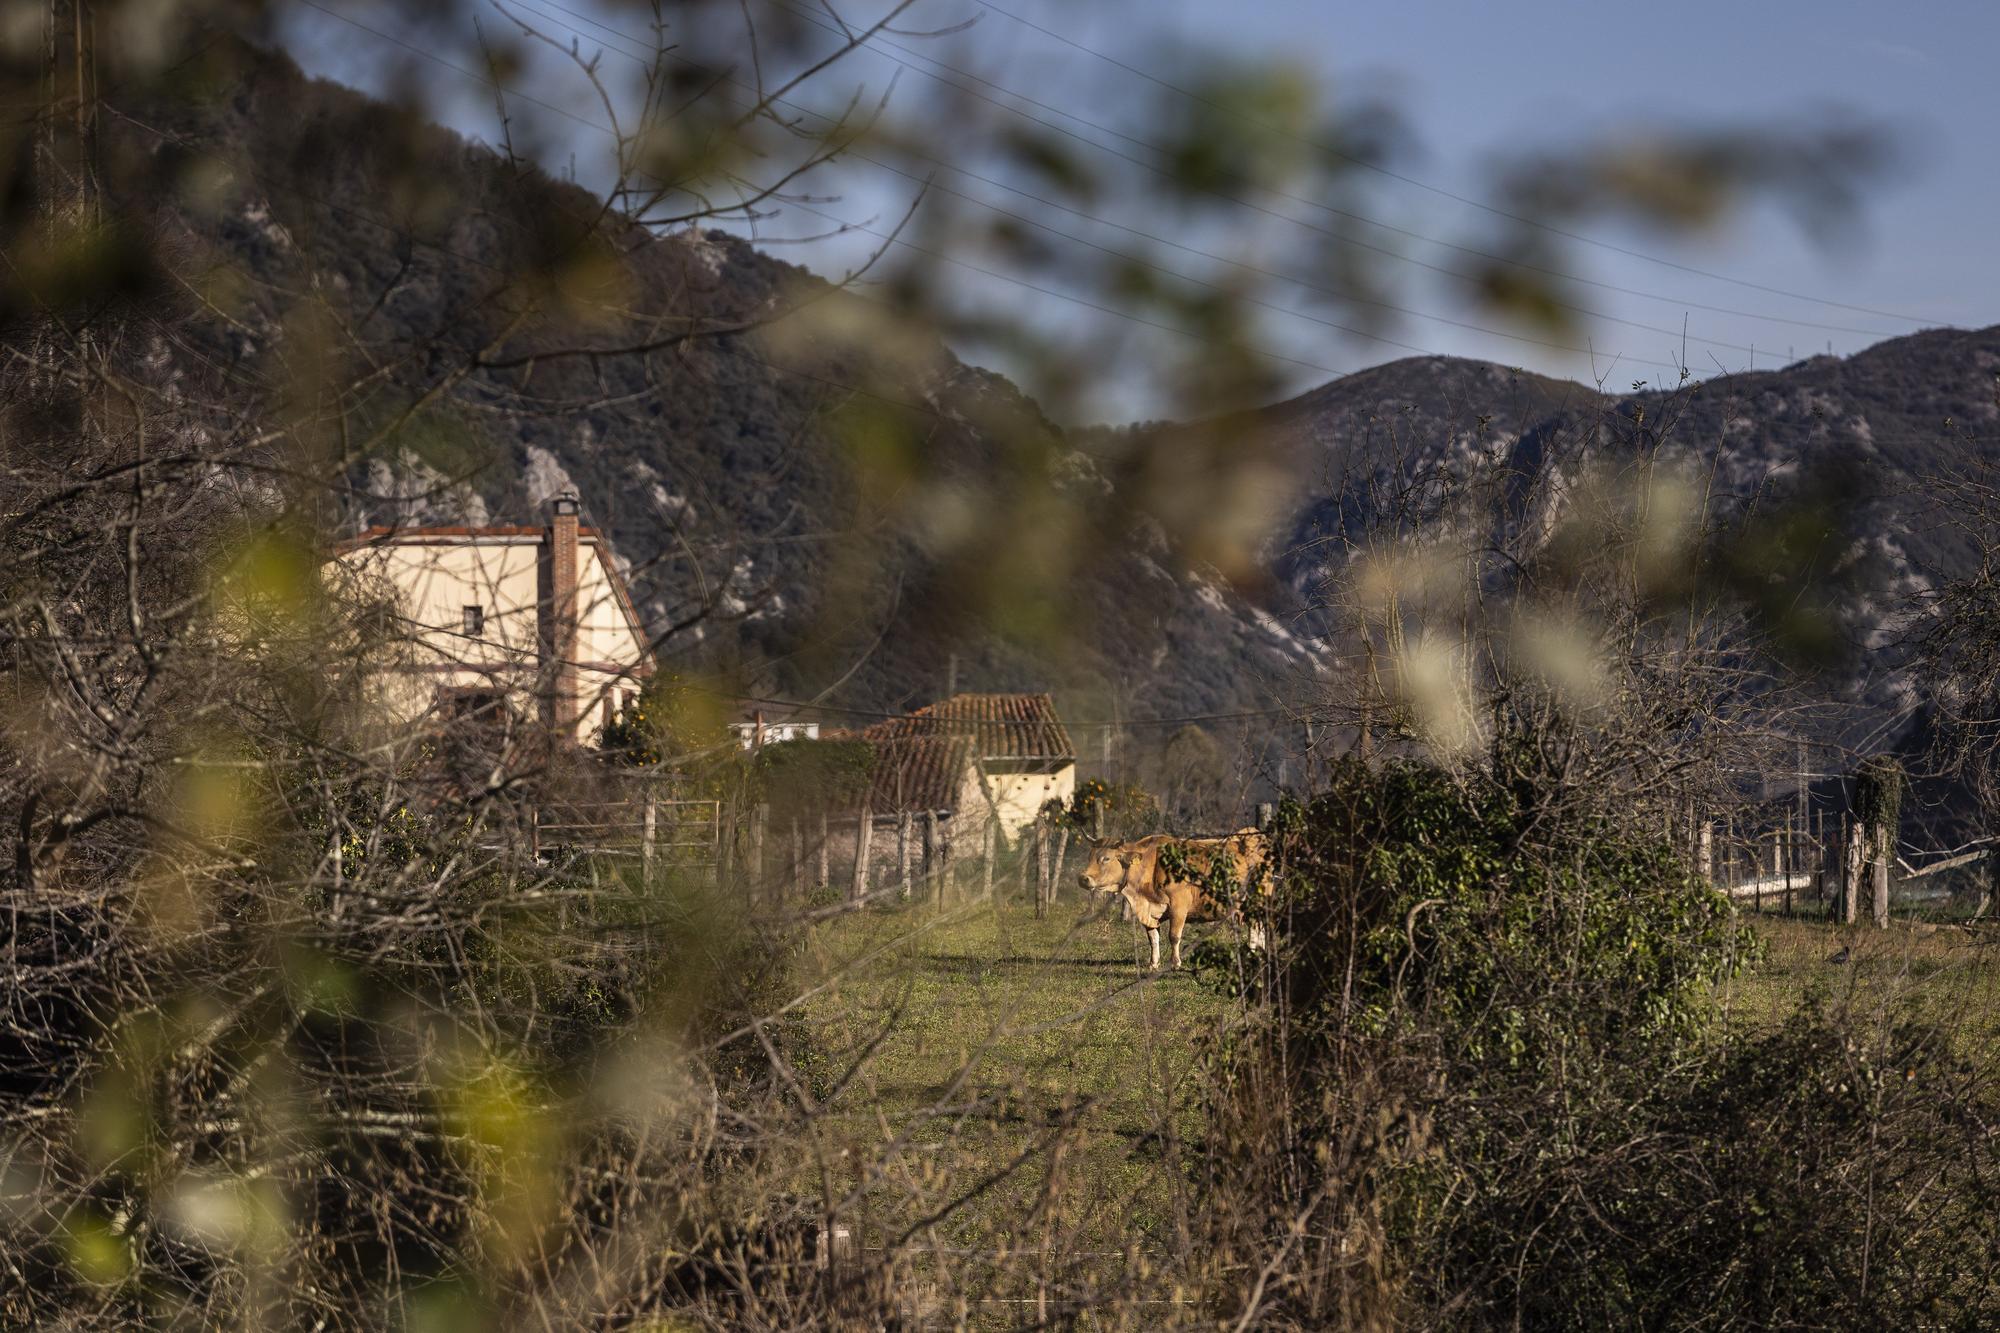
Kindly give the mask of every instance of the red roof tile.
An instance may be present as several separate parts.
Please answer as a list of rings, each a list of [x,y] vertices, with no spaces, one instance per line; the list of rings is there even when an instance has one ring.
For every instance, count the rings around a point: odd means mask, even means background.
[[[1074,762],[1075,748],[1048,694],[964,693],[920,708],[905,716],[868,726],[863,734],[871,740],[946,735],[969,741],[973,756],[980,760],[1038,760],[1055,763]]]
[[[936,811],[948,815],[957,808],[970,758],[966,740],[946,735],[912,735],[896,737],[868,737],[874,751],[869,808],[877,814]]]

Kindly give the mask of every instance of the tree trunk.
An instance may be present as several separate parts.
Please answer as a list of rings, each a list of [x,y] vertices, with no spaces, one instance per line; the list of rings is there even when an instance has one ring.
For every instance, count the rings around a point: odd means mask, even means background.
[[[1840,921],[1844,925],[1854,925],[1858,919],[1858,906],[1866,861],[1866,830],[1858,821],[1850,820],[1847,825],[1842,870]]]

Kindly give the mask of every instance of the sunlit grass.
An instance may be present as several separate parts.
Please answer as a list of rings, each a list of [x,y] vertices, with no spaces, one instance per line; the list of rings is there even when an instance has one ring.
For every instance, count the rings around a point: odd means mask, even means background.
[[[807,1014],[821,1085],[829,1088],[860,1059],[862,1070],[829,1101],[860,1157],[901,1160],[940,1197],[1000,1177],[936,1227],[940,1242],[952,1244],[1038,1243],[1009,1229],[1038,1208],[1054,1208],[1067,1243],[1109,1252],[1166,1248],[1186,1195],[1185,1154],[1199,1151],[1200,1110],[1195,1045],[1223,1021],[1226,1002],[1186,974],[1141,969],[1142,934],[1099,902],[1081,903],[1071,893],[1039,921],[1026,903],[970,903],[939,910],[927,905],[839,917],[812,933],[807,984],[826,984]],[[1055,1204],[1043,1202],[1052,1163],[1059,1163]],[[891,1178],[881,1186],[884,1196],[907,1186]]]
[[[1894,1011],[1945,1025],[1966,1057],[1990,1061],[2000,1056],[2000,930],[1963,924],[1897,921],[1884,931],[1865,925],[1844,928],[1822,920],[1772,918],[1755,923],[1769,953],[1729,987],[1725,997],[1733,1022],[1752,1027],[1783,1022],[1809,996],[1862,1012]]]

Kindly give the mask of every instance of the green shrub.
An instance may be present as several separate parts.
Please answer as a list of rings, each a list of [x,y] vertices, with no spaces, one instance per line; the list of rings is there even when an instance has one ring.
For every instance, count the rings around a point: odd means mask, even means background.
[[[1111,784],[1098,778],[1079,783],[1061,817],[1074,829],[1087,835],[1119,838],[1154,832],[1159,824],[1158,804],[1150,793],[1136,783]]]
[[[1339,1238],[1336,1260],[1297,1246],[1282,1317],[1394,1326],[1544,1329],[1989,1327],[2000,1304],[2000,1156],[1989,1134],[2000,1100],[1934,1026],[1808,1003],[1777,1028],[1746,1034],[1721,1024],[1718,986],[1759,953],[1749,933],[1661,839],[1608,818],[1538,807],[1532,786],[1407,763],[1338,766],[1324,795],[1279,813],[1277,891],[1265,902],[1284,939],[1274,959],[1236,973],[1264,979],[1248,1021],[1214,1059],[1208,1210],[1216,1253],[1235,1260],[1275,1252],[1306,1218],[1308,1233]]]

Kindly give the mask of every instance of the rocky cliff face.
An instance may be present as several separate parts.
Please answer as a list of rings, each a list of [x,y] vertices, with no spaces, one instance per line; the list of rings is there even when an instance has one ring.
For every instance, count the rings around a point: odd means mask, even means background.
[[[1508,449],[1531,467],[1538,440],[1664,405],[1456,358],[1418,358],[1376,367],[1216,426],[1260,441],[1266,526],[1257,576],[1223,576],[1167,537],[1173,526],[1121,491],[1116,432],[1064,430],[1005,379],[963,363],[937,342],[883,356],[812,321],[783,338],[764,331],[673,340],[673,329],[755,319],[823,289],[814,277],[721,233],[620,237],[617,329],[541,316],[515,328],[533,273],[542,309],[591,275],[539,265],[596,206],[585,194],[335,86],[308,80],[281,57],[257,54],[175,100],[115,121],[122,149],[222,167],[221,183],[200,195],[141,201],[191,259],[220,258],[253,278],[228,322],[204,321],[194,339],[214,357],[268,377],[285,373],[317,303],[338,311],[368,355],[402,370],[346,409],[360,422],[393,421],[431,371],[483,346],[489,362],[395,431],[389,448],[357,471],[344,522],[521,519],[554,490],[573,486],[616,544],[673,660],[736,664],[755,687],[784,696],[841,681],[837,699],[859,709],[901,709],[941,694],[954,659],[960,688],[1052,688],[1132,716],[1181,716],[1265,709],[1315,668],[1310,606],[1336,547],[1323,538],[1366,517],[1368,482],[1399,458],[1446,463],[1470,450]],[[1964,563],[1965,546],[1914,522],[1916,493],[1948,430],[2000,436],[1994,404],[2000,330],[1930,332],[1885,343],[1857,356],[1710,381],[1685,401],[1675,438],[1714,464],[1720,486],[1747,497],[1770,479],[1832,457],[1867,460],[1876,481],[1856,550],[1879,563],[1881,596]],[[1035,563],[1036,529],[968,560],[943,553],[937,533],[1019,467],[1039,467],[1089,543],[1088,559],[1039,594],[1044,613],[984,624],[967,587]],[[856,440],[894,439],[905,478],[948,500],[885,518]],[[637,354],[549,356],[583,337],[619,346],[650,329],[659,345]],[[1863,667],[1849,693],[1872,711],[1893,706],[1894,685]],[[1887,601],[1854,609],[1863,636]]]

